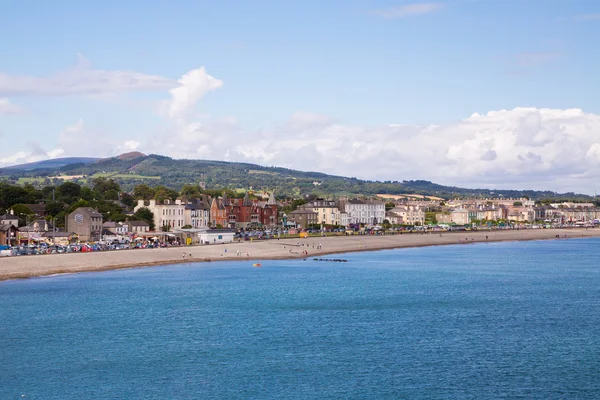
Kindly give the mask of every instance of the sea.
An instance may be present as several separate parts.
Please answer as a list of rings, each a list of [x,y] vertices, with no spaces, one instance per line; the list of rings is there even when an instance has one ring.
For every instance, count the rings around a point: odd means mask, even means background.
[[[347,263],[307,260],[262,261],[262,268],[251,266],[256,261],[195,263],[0,282],[0,400],[47,399],[320,399],[600,399],[600,239],[563,239],[547,241],[482,243],[341,254],[325,257],[347,259]]]

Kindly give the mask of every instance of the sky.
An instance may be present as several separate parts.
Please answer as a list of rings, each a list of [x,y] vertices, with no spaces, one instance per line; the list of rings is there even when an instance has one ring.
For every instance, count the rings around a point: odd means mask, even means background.
[[[239,161],[376,180],[430,180],[441,184],[471,187],[556,190],[593,194],[600,186],[600,0],[453,0],[439,1],[345,0],[163,1],[143,0],[90,2],[68,1],[0,0],[0,167],[51,158],[74,156],[108,157],[131,151],[181,158]]]

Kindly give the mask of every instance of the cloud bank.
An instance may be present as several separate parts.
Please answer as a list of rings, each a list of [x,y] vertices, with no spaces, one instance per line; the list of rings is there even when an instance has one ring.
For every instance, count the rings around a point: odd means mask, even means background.
[[[438,10],[442,7],[442,3],[416,3],[406,5],[374,10],[369,11],[368,13],[375,16],[387,19],[396,19],[430,13]]]
[[[209,75],[203,67],[189,72],[180,79],[178,88],[168,91],[169,99],[160,103],[165,121],[164,132],[117,139],[86,128],[81,120],[59,133],[57,147],[49,152],[32,149],[0,160],[0,166],[61,156],[108,156],[134,150],[180,158],[239,161],[377,180],[425,179],[443,184],[470,187],[541,189],[593,193],[600,178],[600,115],[588,113],[578,109],[517,108],[472,115],[464,119],[440,125],[409,125],[394,123],[378,126],[361,126],[346,124],[329,116],[300,110],[279,123],[257,129],[246,129],[233,118],[196,117],[190,112],[207,94],[223,85],[222,81]]]
[[[11,103],[8,99],[4,98],[0,98],[0,115],[14,115],[23,113],[23,112],[22,108]]]
[[[97,94],[125,91],[146,90],[165,90],[173,87],[177,84],[172,80],[167,78],[145,74],[133,71],[103,70],[93,69],[88,60],[79,54],[77,64],[69,69],[47,77],[23,76],[0,73],[0,96],[12,97],[17,96],[53,96]]]

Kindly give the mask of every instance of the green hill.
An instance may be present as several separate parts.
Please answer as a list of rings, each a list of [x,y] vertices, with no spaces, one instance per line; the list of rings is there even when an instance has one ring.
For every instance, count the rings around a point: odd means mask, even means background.
[[[572,193],[557,193],[550,191],[478,189],[469,189],[439,185],[428,181],[371,181],[348,177],[335,176],[317,172],[307,172],[275,167],[268,167],[245,163],[205,160],[180,160],[158,155],[144,155],[140,153],[130,153],[122,156],[98,160],[90,163],[77,162],[72,164],[33,169],[20,169],[16,166],[9,169],[0,170],[0,178],[12,182],[40,185],[55,184],[61,182],[56,177],[62,174],[71,176],[84,175],[78,182],[84,184],[99,176],[111,178],[119,183],[123,189],[129,190],[139,183],[145,183],[151,186],[163,185],[178,190],[185,184],[197,184],[203,179],[209,189],[227,188],[234,189],[275,190],[277,194],[297,197],[309,194],[320,195],[371,195],[380,193],[391,194],[418,194],[435,196],[444,198],[481,196],[490,197],[521,197],[526,196],[534,199],[549,198],[563,198],[589,200],[589,196]]]

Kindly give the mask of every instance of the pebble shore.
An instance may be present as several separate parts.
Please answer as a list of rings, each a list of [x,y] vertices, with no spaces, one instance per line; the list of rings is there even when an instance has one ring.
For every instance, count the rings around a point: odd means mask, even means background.
[[[65,273],[74,273],[194,262],[209,262],[225,260],[247,260],[250,267],[253,262],[264,260],[305,258],[359,251],[370,251],[395,248],[505,241],[536,240],[557,240],[557,234],[560,240],[600,236],[600,228],[590,229],[541,229],[490,231],[472,231],[432,233],[410,233],[376,236],[366,236],[312,237],[304,239],[274,239],[259,241],[224,244],[166,248],[122,250],[86,253],[55,254],[32,256],[0,257],[0,280],[21,279]]]

